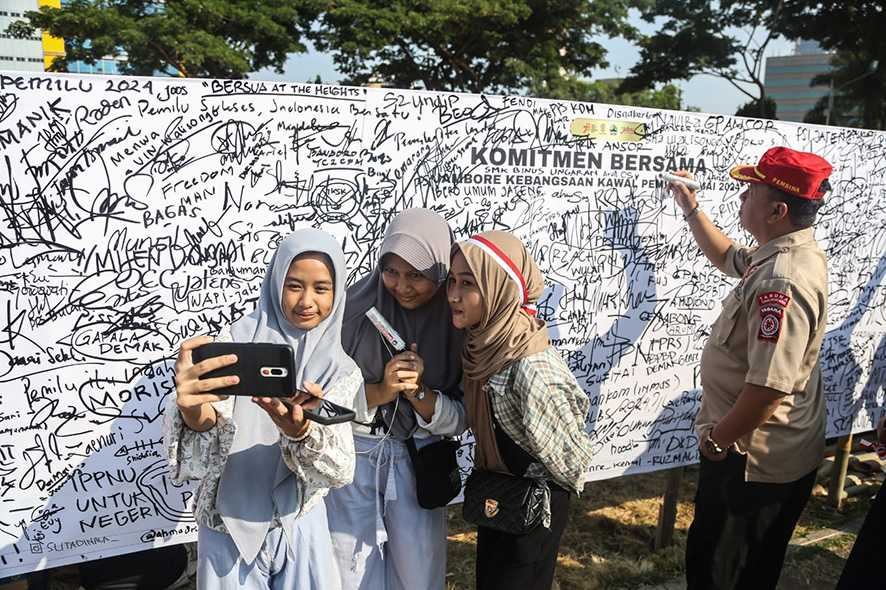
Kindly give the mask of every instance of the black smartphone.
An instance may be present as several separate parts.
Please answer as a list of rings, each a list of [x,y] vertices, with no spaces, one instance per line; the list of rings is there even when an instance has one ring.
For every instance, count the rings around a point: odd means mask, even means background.
[[[354,410],[340,405],[325,399],[316,397],[306,392],[300,392],[306,394],[315,400],[319,400],[319,405],[315,408],[311,408],[303,406],[303,410],[306,417],[312,421],[325,425],[334,424],[351,421],[356,418],[356,414]],[[292,405],[284,400],[284,405],[291,409]]]
[[[195,348],[192,352],[192,359],[195,364],[209,358],[235,353],[239,359],[235,364],[222,367],[201,375],[199,379],[205,379],[225,376],[236,375],[241,378],[238,384],[214,390],[216,394],[270,397],[292,397],[296,390],[294,370],[294,353],[291,345],[274,343],[214,342]]]

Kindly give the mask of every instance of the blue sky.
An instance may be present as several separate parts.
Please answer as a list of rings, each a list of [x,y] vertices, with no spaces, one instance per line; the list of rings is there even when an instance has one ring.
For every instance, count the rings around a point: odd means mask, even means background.
[[[725,80],[706,75],[700,75],[688,80],[674,83],[683,90],[683,101],[685,105],[698,107],[703,113],[733,115],[740,105],[746,103],[749,99]],[[334,84],[339,82],[340,77],[335,70],[331,56],[313,51],[307,54],[292,55],[285,65],[285,74],[281,75],[269,70],[263,70],[250,75],[250,79],[301,82],[312,82],[318,74],[324,83]],[[607,39],[602,42],[608,51],[607,57],[612,67],[595,70],[592,77],[602,79],[625,76],[639,58],[639,51],[630,43],[621,39]],[[769,43],[766,56],[783,56],[793,53],[793,43],[781,40],[777,40]],[[641,28],[650,27],[640,21]]]

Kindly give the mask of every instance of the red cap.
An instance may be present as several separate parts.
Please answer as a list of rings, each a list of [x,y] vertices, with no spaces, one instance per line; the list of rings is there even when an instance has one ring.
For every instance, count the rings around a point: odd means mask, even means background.
[[[764,154],[756,166],[736,166],[730,172],[730,176],[737,181],[761,184],[768,184],[799,197],[815,200],[821,199],[830,187],[826,184],[823,191],[822,183],[831,175],[833,168],[826,160],[817,155],[784,147],[773,147]]]

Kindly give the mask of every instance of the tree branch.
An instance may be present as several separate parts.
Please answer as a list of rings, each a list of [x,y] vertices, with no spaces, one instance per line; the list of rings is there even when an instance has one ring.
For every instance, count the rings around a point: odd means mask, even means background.
[[[400,37],[397,37],[395,41],[407,57],[411,67],[422,81],[426,90],[437,90],[432,88],[426,76],[425,70],[422,69],[417,63],[406,41]]]

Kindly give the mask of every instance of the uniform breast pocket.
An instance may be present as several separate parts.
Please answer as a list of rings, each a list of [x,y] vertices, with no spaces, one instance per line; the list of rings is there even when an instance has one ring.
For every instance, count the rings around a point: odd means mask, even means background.
[[[741,305],[740,299],[736,297],[733,291],[722,301],[722,310],[720,315],[713,325],[710,338],[716,344],[722,345],[725,344],[736,328],[736,324],[739,318]]]

